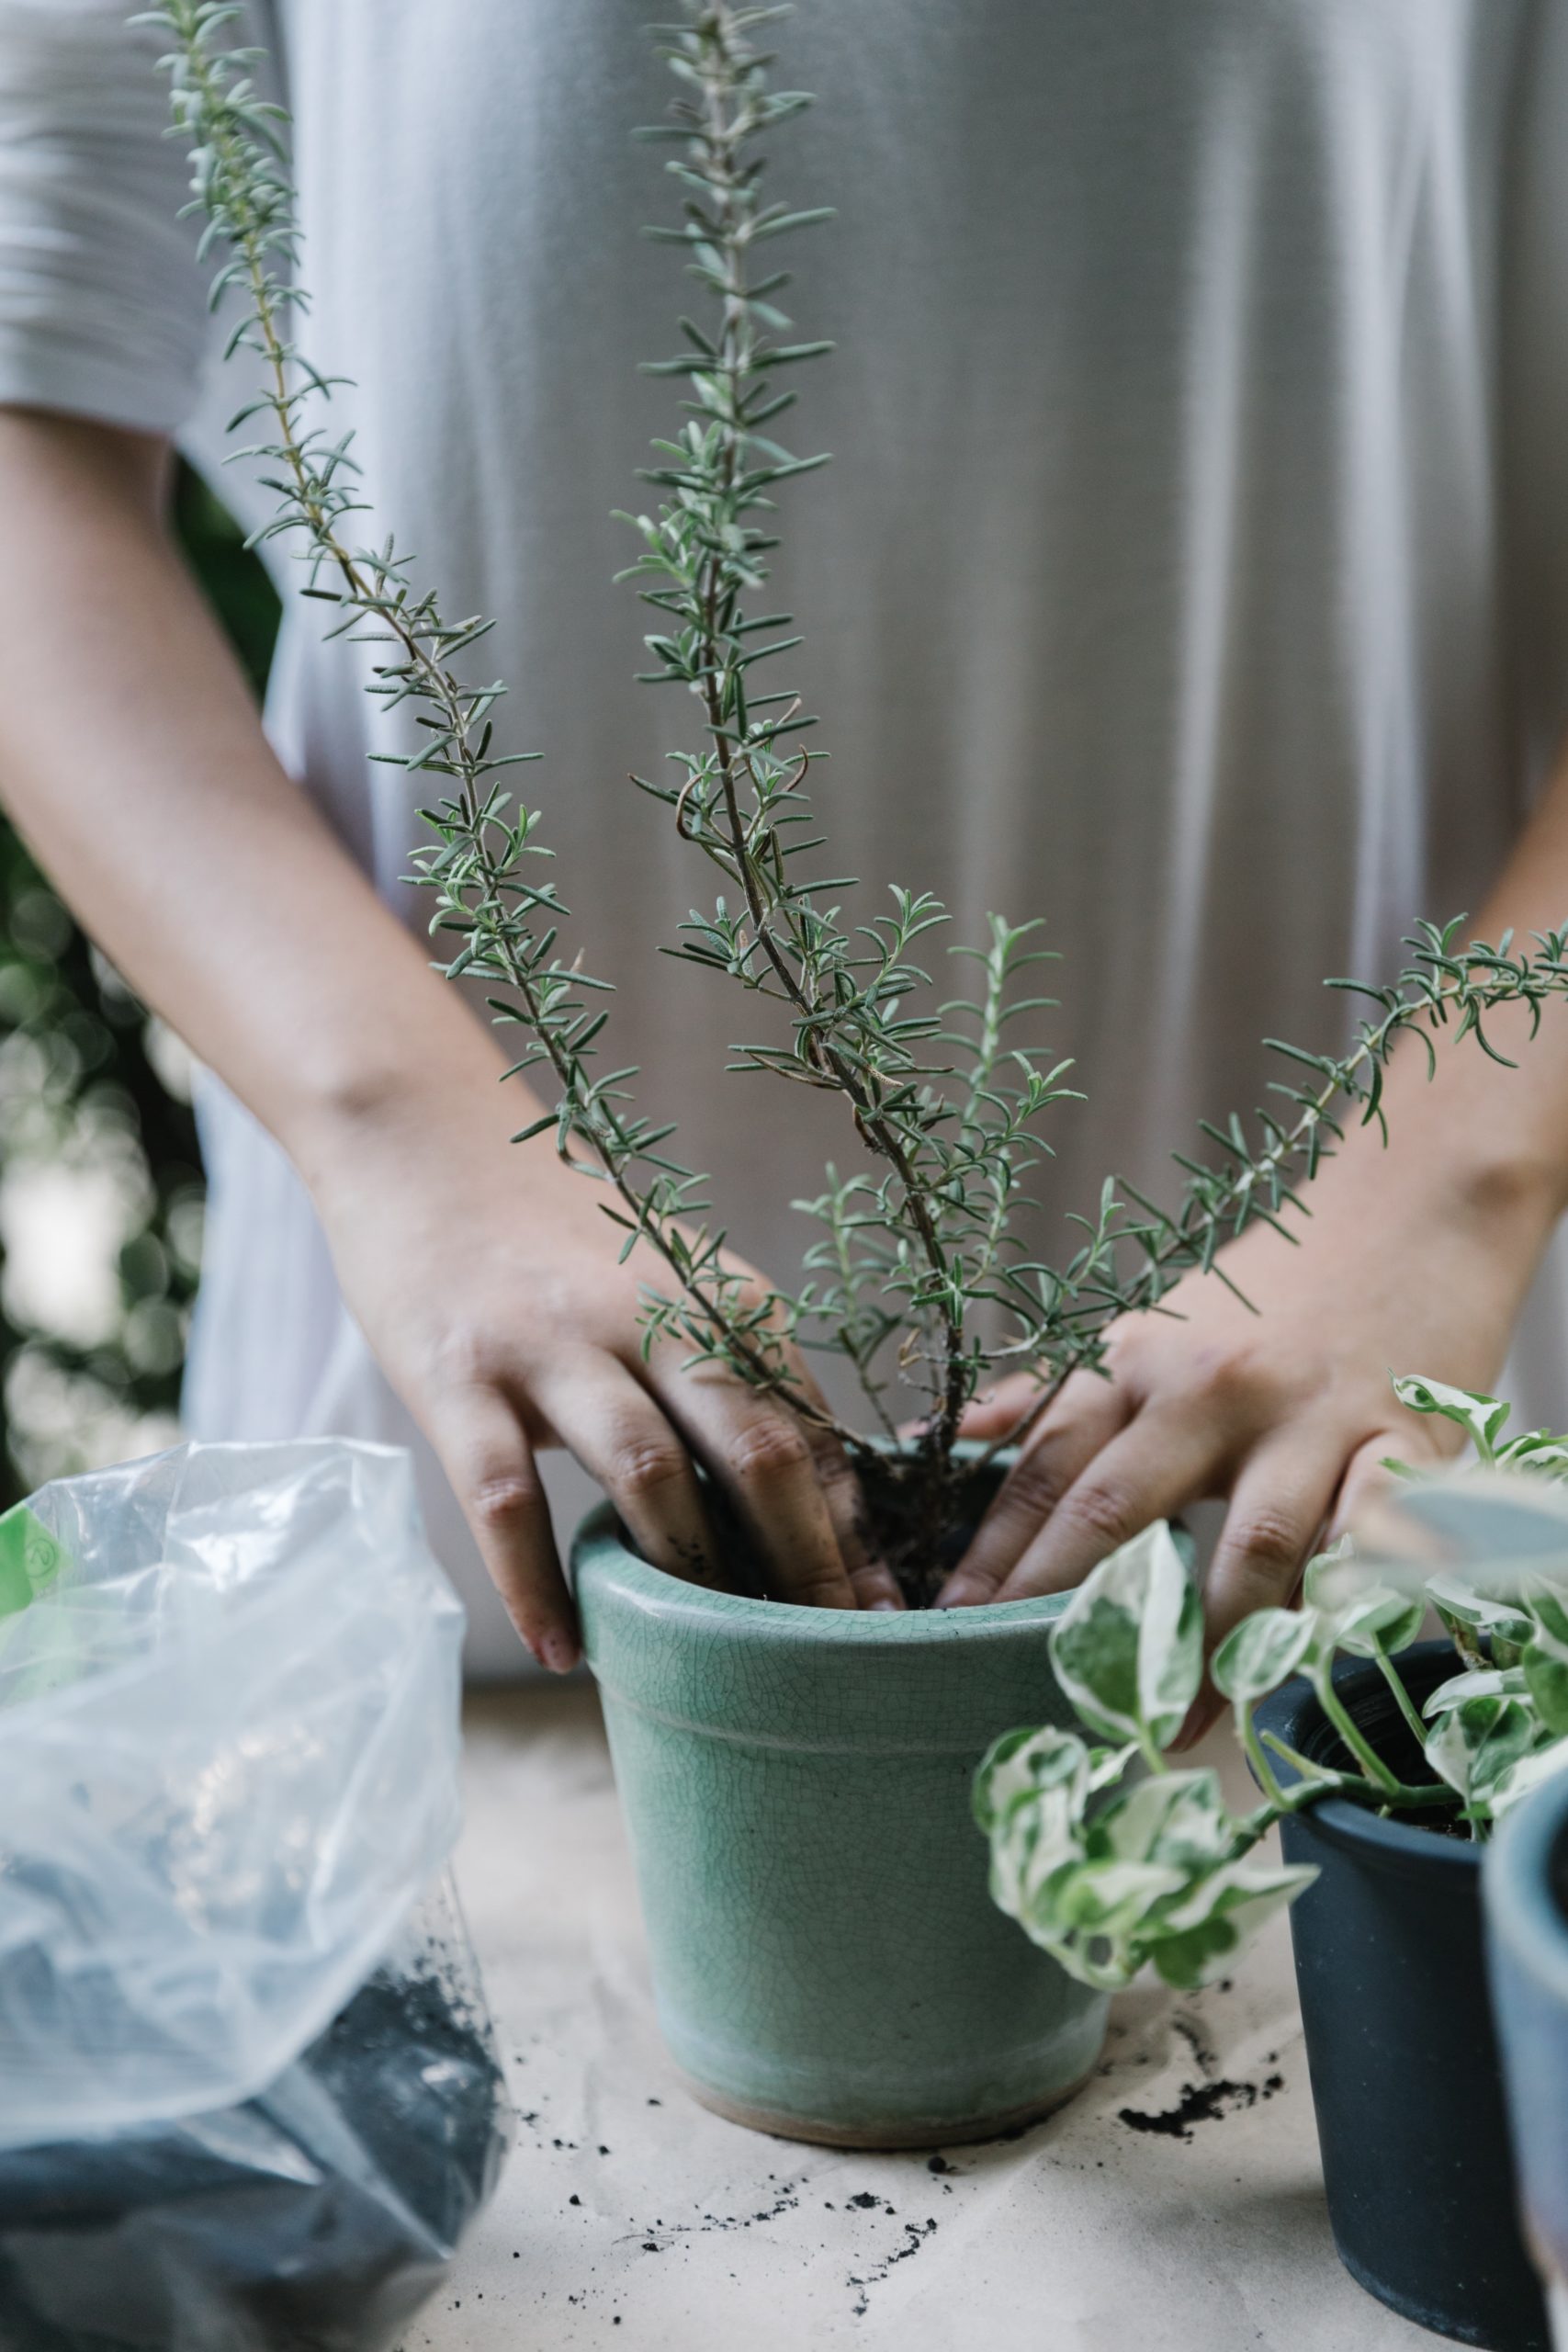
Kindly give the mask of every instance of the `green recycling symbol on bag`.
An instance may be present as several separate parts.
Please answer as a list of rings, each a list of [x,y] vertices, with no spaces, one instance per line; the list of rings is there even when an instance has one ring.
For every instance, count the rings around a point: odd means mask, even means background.
[[[64,1548],[26,1504],[18,1504],[0,1516],[0,1620],[28,1607],[34,1596],[54,1581],[68,1558]]]

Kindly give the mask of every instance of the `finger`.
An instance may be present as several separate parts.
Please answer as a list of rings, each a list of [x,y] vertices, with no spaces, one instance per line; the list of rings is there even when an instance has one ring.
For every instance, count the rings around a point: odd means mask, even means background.
[[[1214,1431],[1200,1418],[1175,1404],[1146,1408],[1098,1452],[1089,1464],[1066,1489],[1048,1520],[1002,1584],[997,1598],[1005,1601],[1067,1589],[1080,1582],[1089,1570],[1155,1521],[1216,1488],[1218,1469]]]
[[[1259,1447],[1236,1479],[1204,1588],[1206,1642],[1212,1651],[1243,1618],[1260,1609],[1290,1603],[1332,1508],[1344,1461],[1343,1444],[1327,1433],[1309,1434],[1298,1429]]]
[[[891,1569],[874,1551],[865,1497],[860,1478],[842,1444],[830,1430],[818,1430],[807,1425],[807,1434],[832,1529],[858,1607],[863,1610],[902,1611],[906,1602]]]
[[[731,1497],[761,1556],[768,1589],[778,1599],[808,1606],[853,1609],[858,1600],[818,1469],[818,1459],[799,1417],[781,1404],[756,1396],[728,1374],[684,1374],[660,1386],[660,1400],[705,1464]],[[837,1500],[842,1513],[850,1499],[840,1484]]]
[[[526,1436],[513,1405],[502,1391],[477,1381],[445,1392],[425,1417],[428,1433],[479,1546],[482,1559],[516,1629],[537,1660],[553,1672],[568,1672],[581,1656],[576,1617],[558,1559],[547,1501]]]
[[[596,1354],[587,1364],[559,1368],[539,1398],[561,1441],[606,1491],[638,1552],[652,1565],[686,1581],[715,1588],[724,1583],[723,1565],[705,1512],[697,1476],[685,1444],[653,1396],[616,1358]]]
[[[1131,1398],[1110,1382],[1087,1374],[1075,1376],[1043,1419],[1018,1463],[1010,1469],[969,1546],[937,1598],[938,1608],[976,1605],[994,1600],[1064,1498],[1095,1457],[1126,1426],[1134,1409]]]
[[[837,1543],[860,1609],[880,1611],[903,1611],[905,1599],[890,1568],[874,1551],[865,1494],[859,1476],[840,1442],[831,1430],[805,1424]],[[827,1402],[804,1365],[798,1366],[803,1391],[810,1402],[825,1412]]]
[[[1394,1431],[1385,1430],[1364,1441],[1347,1464],[1333,1507],[1329,1532],[1336,1538],[1377,1517],[1380,1508],[1397,1493],[1402,1480],[1385,1465],[1389,1457],[1439,1462],[1445,1457],[1419,1433],[1414,1444],[1409,1430]]]
[[[1298,1589],[1306,1561],[1315,1550],[1333,1502],[1342,1461],[1342,1447],[1323,1437],[1306,1444],[1299,1435],[1263,1447],[1252,1457],[1236,1481],[1204,1588],[1206,1654],[1210,1655],[1243,1618],[1260,1609],[1288,1605]],[[1224,1712],[1226,1702],[1206,1682],[1174,1746],[1179,1751],[1192,1747]]]

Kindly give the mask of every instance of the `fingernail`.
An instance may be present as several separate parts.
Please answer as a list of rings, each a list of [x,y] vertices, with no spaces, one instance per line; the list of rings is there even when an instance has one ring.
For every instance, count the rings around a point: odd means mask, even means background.
[[[883,1598],[874,1601],[869,1605],[873,1612],[886,1612],[902,1613],[901,1605],[897,1600],[890,1598]]]
[[[540,1662],[549,1671],[556,1674],[565,1674],[573,1670],[579,1662],[580,1655],[577,1645],[567,1634],[552,1633],[544,1636],[536,1653]]]

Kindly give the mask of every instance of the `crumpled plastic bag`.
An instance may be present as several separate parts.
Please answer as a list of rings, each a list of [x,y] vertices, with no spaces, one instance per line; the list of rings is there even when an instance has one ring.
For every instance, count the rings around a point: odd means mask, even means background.
[[[408,1457],[394,1448],[319,1440],[272,1445],[188,1445],[142,1463],[47,1487],[0,1526],[0,2347],[155,2346],[158,2352],[339,2352],[384,2344],[429,2291],[494,2180],[508,2138],[507,2107],[471,1951],[441,1873],[457,1828],[459,1606],[423,1541]]]

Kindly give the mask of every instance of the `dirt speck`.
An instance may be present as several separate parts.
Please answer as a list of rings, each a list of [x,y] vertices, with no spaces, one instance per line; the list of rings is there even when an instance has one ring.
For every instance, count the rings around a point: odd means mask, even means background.
[[[1190,2142],[1193,2125],[1248,2109],[1257,2103],[1260,2095],[1257,2084],[1219,2080],[1184,2086],[1176,2107],[1152,2113],[1129,2108],[1119,2109],[1119,2120],[1129,2128],[1143,2133],[1159,2134]]]
[[[938,2224],[934,2219],[928,2219],[925,2223],[907,2222],[903,2223],[903,2243],[896,2247],[870,2272],[850,2276],[847,2284],[857,2291],[857,2299],[852,2307],[854,2317],[863,2316],[869,2308],[869,2296],[872,2290],[884,2281],[894,2266],[915,2256],[937,2230]]]

